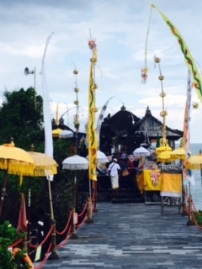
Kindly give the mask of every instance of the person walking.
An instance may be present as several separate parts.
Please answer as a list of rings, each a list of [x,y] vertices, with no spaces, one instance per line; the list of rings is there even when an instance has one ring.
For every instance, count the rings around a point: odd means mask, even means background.
[[[113,158],[112,162],[109,166],[107,171],[110,176],[112,189],[113,190],[113,194],[117,194],[118,193],[119,185],[119,172],[121,169],[120,165],[118,164],[117,159]]]

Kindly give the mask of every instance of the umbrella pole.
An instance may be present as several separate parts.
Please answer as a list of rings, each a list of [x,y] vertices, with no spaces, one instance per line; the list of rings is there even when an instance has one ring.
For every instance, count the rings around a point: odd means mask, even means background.
[[[76,221],[77,223],[76,218],[76,193],[77,179],[76,170],[75,170],[74,185],[74,190],[73,205],[73,211],[72,209],[73,213],[73,231],[70,237],[72,239],[78,239],[78,235],[76,233]]]
[[[3,185],[2,191],[0,205],[0,214],[1,216],[3,205],[4,199],[6,195],[6,187],[8,179],[8,171],[6,170],[5,178],[4,183],[4,187]]]
[[[31,213],[31,181],[29,177],[29,181],[28,186],[29,184],[28,191],[28,216],[27,231],[27,249],[29,253],[30,239],[30,229]]]
[[[52,198],[51,182],[48,178],[48,185],[49,195],[49,199],[51,215],[51,223],[53,226],[52,235],[51,233],[52,248],[51,255],[49,257],[50,260],[54,260],[59,259],[59,257],[56,251],[56,223],[54,217],[53,205]]]

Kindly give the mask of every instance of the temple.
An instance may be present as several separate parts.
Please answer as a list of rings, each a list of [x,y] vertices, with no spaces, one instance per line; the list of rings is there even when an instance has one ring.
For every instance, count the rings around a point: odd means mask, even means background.
[[[109,115],[103,120],[99,136],[100,145],[99,146],[101,151],[102,151],[107,155],[111,155],[115,153],[122,153],[133,154],[131,153],[143,143],[147,148],[153,144],[157,145],[162,137],[162,122],[153,116],[148,106],[146,109],[145,116],[141,119],[135,115],[131,112],[126,110],[125,106],[123,105],[120,110],[112,116]],[[166,136],[169,145],[173,148],[175,148],[175,141],[179,140],[183,136],[183,132],[166,126]]]

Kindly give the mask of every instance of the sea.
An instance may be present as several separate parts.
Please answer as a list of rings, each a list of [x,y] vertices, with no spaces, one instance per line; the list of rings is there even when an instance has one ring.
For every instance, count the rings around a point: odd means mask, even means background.
[[[190,192],[192,196],[194,205],[195,205],[196,209],[201,210],[202,210],[202,170],[192,170],[192,175],[194,176],[194,180],[193,184],[190,184]],[[191,143],[190,145],[190,149],[191,155],[194,155],[199,154],[200,150],[202,151],[202,142],[201,144],[195,143]],[[176,147],[177,149],[177,144]]]

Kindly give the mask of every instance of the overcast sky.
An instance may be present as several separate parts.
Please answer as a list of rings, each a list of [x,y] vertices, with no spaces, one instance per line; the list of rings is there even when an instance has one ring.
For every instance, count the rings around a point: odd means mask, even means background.
[[[42,95],[40,71],[45,44],[49,35],[54,32],[48,47],[45,64],[52,117],[55,117],[56,104],[59,103],[59,115],[70,109],[64,118],[66,124],[73,128],[74,102],[76,97],[74,92],[75,80],[73,73],[75,65],[79,72],[77,82],[79,89],[81,131],[83,132],[87,117],[89,70],[92,53],[88,46],[89,36],[96,40],[98,51],[98,61],[96,71],[96,82],[98,86],[96,101],[99,110],[110,97],[115,96],[110,102],[106,114],[112,115],[120,110],[120,107],[124,104],[127,110],[132,112],[139,117],[143,117],[147,106],[149,106],[153,115],[162,121],[159,115],[162,108],[162,102],[160,96],[161,88],[158,68],[155,68],[153,59],[155,55],[161,58],[161,69],[164,76],[164,89],[166,93],[165,104],[168,114],[165,122],[170,128],[182,130],[187,86],[187,67],[176,39],[157,11],[153,8],[148,38],[148,50],[147,59],[149,71],[146,84],[141,83],[141,70],[144,66],[145,59],[144,55],[151,3],[155,4],[167,16],[180,32],[190,49],[199,69],[202,61],[202,1],[182,0],[173,1],[161,0],[150,1],[146,0],[128,0],[124,1],[116,0],[63,0],[58,1],[48,0],[27,1],[19,0],[0,0],[0,31],[1,35],[0,44],[0,103],[2,99],[2,93],[6,90],[11,91],[29,87],[34,85],[34,75],[24,76],[25,66],[32,70],[36,67],[36,84],[37,93]],[[191,109],[191,143],[200,143],[202,128],[201,105],[194,88],[191,101],[200,103],[198,110]]]

